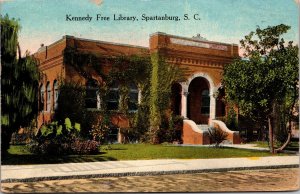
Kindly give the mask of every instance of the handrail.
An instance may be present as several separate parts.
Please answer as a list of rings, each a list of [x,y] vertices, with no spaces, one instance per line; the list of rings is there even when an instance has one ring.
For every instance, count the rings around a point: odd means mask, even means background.
[[[198,133],[204,134],[202,133],[204,132],[200,129],[198,127],[194,121],[190,120],[183,120],[183,122],[187,123],[192,129],[194,131]]]
[[[233,131],[229,129],[228,128],[225,123],[219,120],[212,120],[212,124],[213,123],[217,124],[220,128],[222,130],[228,133],[234,133],[237,131]]]

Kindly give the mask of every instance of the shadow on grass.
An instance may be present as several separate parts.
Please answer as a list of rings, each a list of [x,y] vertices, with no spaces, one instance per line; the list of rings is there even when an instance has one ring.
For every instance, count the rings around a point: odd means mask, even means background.
[[[1,165],[20,165],[41,164],[47,164],[68,163],[72,163],[93,162],[112,161],[116,161],[117,159],[112,157],[104,156],[102,155],[106,153],[107,152],[100,152],[99,154],[95,155],[68,155],[64,156],[48,155],[44,155],[24,154],[20,155],[16,154],[8,154],[4,157],[2,157]]]
[[[295,146],[287,146],[286,150],[285,148],[284,150],[288,151],[292,151],[299,152],[299,147]]]
[[[103,149],[106,150],[129,150],[125,148],[109,148],[107,149]]]

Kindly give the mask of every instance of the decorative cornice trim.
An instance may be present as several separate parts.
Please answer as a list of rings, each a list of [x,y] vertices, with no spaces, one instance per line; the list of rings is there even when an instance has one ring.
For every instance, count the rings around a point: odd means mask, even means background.
[[[220,42],[205,40],[198,40],[193,38],[185,37],[169,34],[162,32],[157,32],[150,34],[150,37],[156,35],[164,35],[169,37],[182,39],[184,40],[188,40],[196,42],[200,42],[214,44],[219,44],[229,46],[238,46],[238,44],[233,44]]]

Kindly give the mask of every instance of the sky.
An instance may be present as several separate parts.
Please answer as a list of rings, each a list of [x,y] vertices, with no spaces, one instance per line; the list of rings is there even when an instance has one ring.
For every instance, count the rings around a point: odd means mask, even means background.
[[[238,44],[241,39],[251,31],[255,30],[257,26],[264,28],[268,26],[278,25],[282,23],[291,26],[291,28],[284,38],[299,43],[299,24],[298,20],[299,0],[0,0],[1,6],[1,13],[20,20],[21,29],[19,37],[22,53],[28,50],[32,53],[36,52],[41,44],[48,45],[60,39],[65,35],[72,35],[76,37],[143,46],[149,47],[149,35],[158,31],[179,36],[192,37],[198,34],[207,39],[213,41]],[[127,16],[136,16],[140,20],[135,22],[129,21],[95,21],[96,14],[113,17],[113,14]],[[142,13],[150,16],[161,15],[178,16],[182,19],[178,22],[172,21],[150,21],[146,22],[141,20]],[[66,14],[74,16],[93,16],[92,22],[82,21],[66,21]],[[191,18],[194,14],[198,14],[200,20],[183,20],[183,14],[188,14]]]

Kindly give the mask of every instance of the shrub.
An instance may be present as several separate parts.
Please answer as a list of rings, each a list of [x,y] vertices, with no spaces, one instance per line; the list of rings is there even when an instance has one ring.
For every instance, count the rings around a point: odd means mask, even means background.
[[[134,143],[138,141],[140,136],[139,132],[133,128],[122,128],[121,127],[120,132],[122,136],[122,143]]]
[[[136,113],[130,121],[130,127],[134,133],[133,135],[138,141],[143,142],[149,142],[149,140],[150,138],[148,133],[147,132],[150,126],[149,123],[149,108],[147,105],[143,104],[141,106],[141,103],[138,107],[138,111]]]
[[[80,128],[80,124],[76,123],[73,126],[69,118],[66,118],[63,123],[56,121],[54,121],[46,125],[44,125],[41,127],[37,137],[38,142],[42,143],[43,142],[47,140],[48,140],[55,143],[67,143],[71,141],[76,137],[78,137],[81,129]]]
[[[178,115],[176,116],[172,116],[173,121],[174,125],[173,132],[174,130],[173,137],[173,141],[178,141],[176,142],[182,143],[182,139],[181,135],[182,137],[183,121],[183,117]]]
[[[101,118],[99,116],[95,115],[94,119],[95,119],[92,125],[91,124],[91,128],[90,132],[89,132],[92,137],[94,141],[103,142],[105,142],[108,138],[109,131],[110,127],[109,125],[110,123],[109,116],[106,115]]]
[[[212,127],[208,129],[209,135],[209,139],[210,137],[211,142],[215,143],[215,147],[219,147],[220,143],[222,143],[225,139],[226,141],[226,139],[228,135],[228,133],[218,128]]]
[[[99,142],[92,140],[84,140],[76,139],[71,145],[71,150],[72,154],[97,154],[99,151]]]
[[[65,118],[70,118],[72,121],[83,124],[83,129],[88,129],[86,125],[87,115],[87,113],[85,105],[85,87],[81,85],[78,83],[67,82],[65,83],[61,83],[59,87],[59,95],[57,103],[57,107],[55,111],[54,119],[57,121],[63,122]],[[81,131],[81,135],[84,135],[89,133],[86,131]]]
[[[37,133],[36,122],[34,121],[32,121],[29,127],[25,127],[20,129],[16,132],[12,134],[11,140],[10,144],[13,145],[20,145],[29,144],[34,139],[35,135],[36,131]]]
[[[29,150],[33,153],[43,155],[43,154],[52,155],[57,155],[70,154],[69,146],[70,147],[67,143],[59,143],[48,140],[45,141],[39,144],[31,144],[29,148]]]
[[[159,137],[159,141],[160,143],[165,142],[174,143],[172,142],[182,143],[182,139],[181,139],[183,123],[183,117],[181,116],[172,115],[168,118],[169,117],[164,117],[161,124],[158,137]]]
[[[80,124],[76,123],[73,126],[69,118],[66,118],[63,124],[56,121],[52,122],[49,124],[42,126],[36,138],[36,142],[30,145],[30,151],[37,154],[59,155],[70,154],[94,154],[98,152],[99,143],[95,141],[87,140],[83,140],[79,138],[80,131],[81,129]]]
[[[230,108],[227,115],[226,120],[226,122],[225,122],[228,128],[235,131],[236,130],[238,130],[238,126],[237,115],[233,108],[234,107],[230,107]]]

